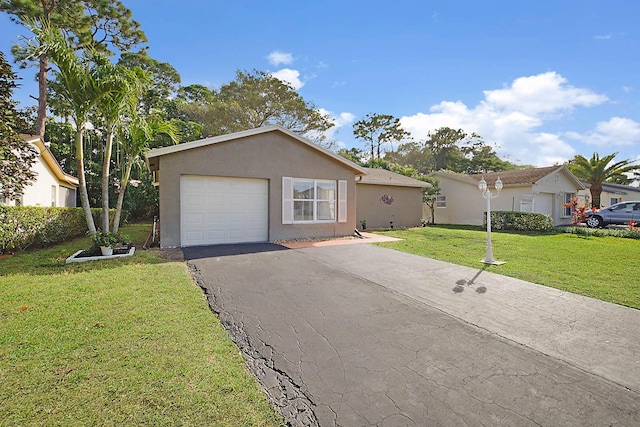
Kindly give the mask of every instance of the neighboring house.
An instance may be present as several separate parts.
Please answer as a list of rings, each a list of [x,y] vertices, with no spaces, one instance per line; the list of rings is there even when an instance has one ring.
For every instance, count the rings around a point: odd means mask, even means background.
[[[69,175],[64,172],[52,153],[39,136],[27,135],[19,135],[26,141],[32,144],[37,150],[39,154],[31,168],[36,172],[36,176],[31,185],[25,186],[23,195],[19,200],[0,199],[0,205],[21,206],[39,206],[72,207],[76,207],[76,193],[79,183],[78,178]]]
[[[421,225],[422,209],[422,189],[431,185],[430,184],[383,169],[364,168],[366,175],[362,176],[356,181],[357,201],[357,225],[362,226],[362,221],[366,221],[367,228],[388,228],[392,226],[396,228],[413,227]]]
[[[326,237],[351,235],[356,227],[356,176],[365,175],[365,169],[280,126],[268,126],[152,150],[146,154],[147,165],[154,175],[154,181],[159,189],[161,247],[170,247],[249,242],[259,242],[301,238]]]
[[[540,213],[548,215],[552,218],[554,226],[571,224],[572,214],[571,208],[564,207],[581,190],[586,188],[564,165],[539,168],[535,168],[471,175],[466,175],[440,171],[429,174],[439,179],[441,191],[436,202],[435,217],[436,223],[453,224],[482,225],[487,203],[478,189],[478,182],[484,177],[490,189],[495,193],[495,182],[499,176],[504,187],[497,198],[491,199],[491,211],[514,211]]]
[[[640,201],[640,188],[617,184],[607,183],[603,183],[602,186],[603,190],[601,194],[601,204],[600,208],[608,207],[614,204],[626,201]],[[582,180],[581,180],[586,188],[586,189],[578,192],[579,205],[591,206],[591,201],[590,184]]]

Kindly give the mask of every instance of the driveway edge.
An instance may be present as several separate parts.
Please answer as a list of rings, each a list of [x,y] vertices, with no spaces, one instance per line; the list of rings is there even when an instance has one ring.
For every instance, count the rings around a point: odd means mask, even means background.
[[[273,354],[273,351],[268,343],[262,342],[256,347],[246,332],[243,323],[235,320],[232,314],[225,310],[220,301],[220,289],[207,287],[198,268],[192,264],[188,263],[189,270],[196,284],[201,288],[211,310],[218,318],[231,339],[238,347],[244,359],[248,369],[257,380],[268,397],[274,409],[284,417],[288,425],[295,426],[308,426],[313,427],[320,426],[314,411],[315,404],[299,385],[285,372],[277,368],[269,356],[262,353],[259,348],[265,349],[268,354]]]

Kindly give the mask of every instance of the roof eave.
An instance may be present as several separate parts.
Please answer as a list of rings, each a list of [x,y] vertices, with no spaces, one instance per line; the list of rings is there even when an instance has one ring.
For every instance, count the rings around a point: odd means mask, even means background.
[[[154,149],[145,153],[145,161],[150,169],[150,164],[149,159],[175,153],[182,151],[199,148],[210,145],[234,140],[262,134],[275,131],[279,131],[304,144],[337,161],[348,167],[358,175],[366,175],[366,171],[361,167],[350,161],[334,153],[291,131],[279,125],[271,125],[229,134],[207,138],[197,141]]]

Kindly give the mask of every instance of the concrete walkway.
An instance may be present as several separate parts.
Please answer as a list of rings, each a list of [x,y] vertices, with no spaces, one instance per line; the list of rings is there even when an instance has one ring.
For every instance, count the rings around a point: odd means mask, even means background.
[[[292,425],[350,426],[497,425],[599,426],[604,425],[640,425],[640,349],[636,339],[640,326],[640,312],[474,269],[466,268],[369,245],[326,246],[289,250],[277,245],[238,246],[185,249],[185,255],[210,304],[241,349],[251,370]]]

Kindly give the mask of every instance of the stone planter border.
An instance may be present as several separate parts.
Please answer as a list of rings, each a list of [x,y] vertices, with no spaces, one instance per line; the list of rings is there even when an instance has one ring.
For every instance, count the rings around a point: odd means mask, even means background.
[[[101,256],[83,257],[77,258],[78,255],[84,251],[82,250],[78,251],[66,259],[67,264],[71,263],[75,263],[91,261],[112,259],[119,258],[128,257],[133,255],[135,251],[135,247],[131,247],[127,253],[107,256]]]

